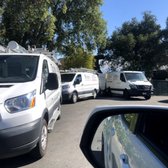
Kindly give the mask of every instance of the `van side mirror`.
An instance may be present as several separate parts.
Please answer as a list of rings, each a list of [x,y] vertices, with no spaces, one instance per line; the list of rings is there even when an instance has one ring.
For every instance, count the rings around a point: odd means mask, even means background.
[[[57,89],[59,85],[57,75],[54,73],[49,73],[46,85],[46,89],[53,90]]]

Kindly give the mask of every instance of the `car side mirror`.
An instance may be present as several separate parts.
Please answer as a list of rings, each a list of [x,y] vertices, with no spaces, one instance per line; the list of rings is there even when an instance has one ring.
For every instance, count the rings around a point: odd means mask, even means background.
[[[49,73],[46,85],[46,89],[53,90],[57,89],[59,85],[57,75],[54,73]]]
[[[154,168],[163,167],[167,167],[168,155],[168,135],[165,131],[165,126],[168,121],[168,107],[158,106],[109,106],[107,107],[100,107],[95,109],[91,114],[88,120],[84,129],[80,144],[80,147],[83,153],[88,160],[93,166],[93,167],[100,168],[110,167],[114,168],[119,167],[129,167],[127,168],[136,167],[138,168],[143,167]]]

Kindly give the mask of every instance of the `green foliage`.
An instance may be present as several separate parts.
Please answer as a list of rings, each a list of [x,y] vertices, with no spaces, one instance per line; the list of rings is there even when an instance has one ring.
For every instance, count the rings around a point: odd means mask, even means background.
[[[112,36],[108,41],[109,46],[107,46],[104,50],[107,54],[107,51],[105,50],[112,51],[110,57],[109,55],[107,56],[111,58],[111,60],[117,60],[118,58],[117,64],[121,64],[124,69],[133,70],[139,70],[144,71],[150,76],[153,70],[159,68],[163,63],[166,58],[165,55],[165,51],[163,45],[161,41],[161,31],[160,27],[161,26],[156,23],[156,17],[148,12],[144,13],[142,21],[138,22],[134,17],[130,22],[126,22],[122,24],[122,27],[113,32]],[[103,53],[103,49],[99,52]]]
[[[57,30],[56,33],[56,46],[60,51],[64,52],[66,51],[68,46],[72,44],[75,46],[79,46],[79,45],[85,48],[89,51],[90,51],[102,45],[105,45],[106,37],[106,26],[105,22],[102,18],[101,12],[100,11],[100,7],[102,4],[102,0],[91,0],[93,1],[88,0],[82,1],[84,0],[66,0],[62,1],[55,1],[52,10],[57,19],[57,22],[55,22]]]
[[[64,58],[62,62],[61,61],[62,65],[61,68],[63,69],[78,68],[85,68],[92,69],[94,68],[94,64],[95,64],[93,55],[85,51],[80,47],[76,48],[72,47],[70,48],[75,51],[72,52],[71,50],[71,54]]]
[[[49,0],[27,1],[29,0],[24,1],[20,0],[6,0],[8,1],[4,1],[4,11],[2,21],[6,30],[5,33],[4,37],[6,41],[7,42],[11,40],[15,40],[16,41],[23,46],[31,45],[35,45],[40,46],[45,43],[52,40],[53,37],[55,32],[55,18],[51,13],[49,10],[50,5],[50,1]]]
[[[44,0],[24,0],[26,1],[18,0],[2,0],[0,3],[0,7],[3,7],[4,11],[2,18],[2,25],[5,31],[3,31],[3,39],[5,39],[5,43],[7,43],[11,40],[14,40],[26,48],[28,45],[35,45],[38,47],[42,45],[47,44],[50,49],[54,49],[57,48],[61,52],[65,54],[72,43],[75,46],[81,46],[89,51],[90,51],[101,45],[104,45],[106,40],[106,26],[105,22],[102,18],[100,10],[100,6],[102,5],[102,0],[84,0]]]

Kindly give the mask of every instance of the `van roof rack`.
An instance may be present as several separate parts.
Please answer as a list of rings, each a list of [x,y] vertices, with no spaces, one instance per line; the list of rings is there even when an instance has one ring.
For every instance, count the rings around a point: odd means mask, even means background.
[[[68,73],[73,72],[84,72],[97,73],[97,71],[92,69],[82,68],[71,68],[67,70],[59,70],[63,73],[64,72],[70,72]]]
[[[55,51],[50,52],[49,49],[48,51],[45,45],[41,48],[36,48],[36,46],[33,46],[32,49],[29,45],[28,48],[28,50],[27,50],[16,42],[17,41],[11,41],[9,42],[7,47],[4,47],[0,45],[0,53],[30,53],[43,54],[47,56],[51,59],[57,64],[59,64],[61,63],[57,60]]]

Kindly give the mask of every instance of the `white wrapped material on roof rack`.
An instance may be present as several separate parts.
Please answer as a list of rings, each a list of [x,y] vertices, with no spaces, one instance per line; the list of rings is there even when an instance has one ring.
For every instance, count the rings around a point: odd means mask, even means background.
[[[84,72],[97,73],[97,71],[92,69],[82,68],[71,68],[67,70],[61,70],[61,72]]]
[[[1,45],[0,46],[0,53],[5,53],[7,49],[8,48],[6,48]]]
[[[3,53],[32,53],[39,54],[43,54],[49,57],[57,64],[60,64],[56,57],[55,51],[49,52],[51,51],[47,50],[47,48],[43,46],[42,48],[36,48],[36,46],[32,46],[34,47],[32,49],[29,45],[28,48],[28,50],[27,50],[16,42],[17,41],[10,41],[8,44],[7,48],[4,47],[0,45],[0,52]]]

